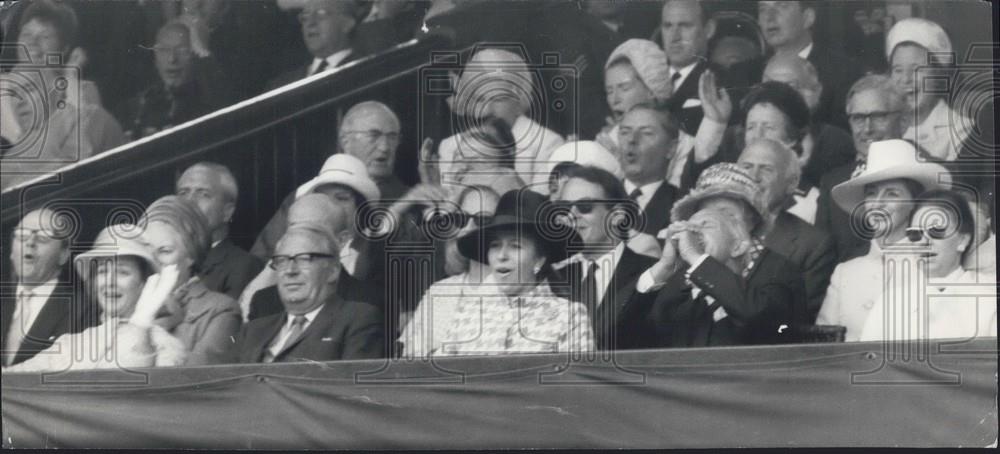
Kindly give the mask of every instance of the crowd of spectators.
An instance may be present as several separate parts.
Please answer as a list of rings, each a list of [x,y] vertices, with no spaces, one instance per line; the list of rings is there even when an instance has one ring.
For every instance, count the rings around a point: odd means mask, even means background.
[[[106,225],[87,252],[73,256],[63,215],[46,207],[28,212],[14,230],[9,256],[17,288],[1,302],[4,372],[71,369],[559,352],[869,340],[996,337],[996,300],[964,289],[996,286],[993,178],[971,178],[955,170],[981,154],[975,143],[976,124],[929,82],[955,70],[948,32],[928,19],[907,18],[888,25],[865,14],[863,58],[814,35],[824,8],[811,1],[762,1],[727,9],[725,2],[670,0],[658,3],[658,20],[649,28],[621,1],[581,1],[557,30],[583,27],[545,44],[591,62],[580,69],[579,128],[571,133],[539,121],[527,57],[500,47],[479,47],[456,77],[448,107],[469,126],[438,141],[425,139],[419,152],[419,183],[409,187],[396,173],[403,113],[374,99],[354,104],[339,120],[329,156],[313,177],[288,194],[246,252],[228,237],[243,185],[227,166],[205,160],[183,170],[174,190],[151,203],[134,224]],[[0,82],[19,95],[3,97],[3,188],[293,82],[348,65],[433,28],[469,35],[516,25],[480,16],[486,2],[318,0],[237,1],[203,0],[128,3],[115,13],[137,19],[108,28],[136,42],[135,68],[98,68],[109,51],[81,47],[80,5],[49,0],[22,2],[4,17],[3,30],[17,33],[17,63],[6,68]],[[422,279],[413,279],[388,260],[410,241],[432,243],[435,255]],[[24,67],[54,57],[80,72],[76,82],[55,91],[58,69],[18,80]],[[929,302],[910,300],[915,282],[933,289]],[[913,280],[890,275],[897,262],[912,264]],[[80,343],[101,354],[82,360],[72,354]],[[124,77],[131,92],[109,84]]]

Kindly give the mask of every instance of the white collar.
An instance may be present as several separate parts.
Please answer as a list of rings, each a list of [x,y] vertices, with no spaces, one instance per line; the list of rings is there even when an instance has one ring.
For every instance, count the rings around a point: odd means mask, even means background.
[[[320,305],[316,308],[309,312],[301,315],[305,317],[307,321],[306,324],[312,323],[322,309],[326,303]],[[287,314],[286,325],[290,327],[295,315],[291,314]]]
[[[329,70],[334,68],[348,56],[352,51],[351,47],[334,53],[322,59],[320,58],[315,58],[309,69],[309,74],[313,75],[323,60],[327,61],[327,68],[324,70]]]
[[[675,87],[678,86],[684,82],[688,76],[694,69],[697,64],[698,64],[698,60],[695,61],[686,66],[678,69],[670,65],[670,76],[672,80],[674,74],[679,72],[680,77],[677,81]]]
[[[53,278],[31,289],[32,299],[38,299],[45,300],[51,295],[57,284],[58,280],[57,278]],[[16,290],[16,295],[19,299],[23,293],[27,291],[27,286],[18,283]]]
[[[798,52],[798,56],[803,59],[808,59],[809,56],[813,48],[813,44],[811,41],[808,45]]]
[[[658,180],[652,183],[647,184],[642,186],[637,186],[629,180],[625,179],[624,183],[627,194],[631,194],[637,187],[641,192],[643,197],[651,197],[658,189],[664,182],[664,180]]]

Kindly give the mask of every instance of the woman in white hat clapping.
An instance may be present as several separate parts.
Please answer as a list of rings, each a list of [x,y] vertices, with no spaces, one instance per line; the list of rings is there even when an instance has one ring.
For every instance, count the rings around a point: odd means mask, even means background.
[[[861,215],[851,217],[863,221],[851,227],[861,236],[871,238],[871,246],[868,254],[839,264],[834,272],[816,323],[820,325],[840,325],[847,328],[845,341],[857,341],[869,313],[879,297],[883,282],[883,256],[887,249],[906,240],[906,232],[913,209],[916,196],[929,189],[950,189],[952,177],[942,165],[920,160],[916,149],[910,142],[896,139],[871,143],[866,169],[855,177],[834,187],[831,198],[845,211]]]
[[[52,371],[105,368],[167,366],[184,365],[187,353],[184,343],[153,322],[155,316],[168,298],[178,279],[178,270],[176,266],[165,267],[159,274],[155,274],[159,268],[147,245],[139,239],[137,226],[125,224],[105,228],[98,236],[92,249],[76,258],[76,269],[84,283],[85,295],[79,296],[95,298],[102,311],[102,323],[76,334],[67,334],[59,337],[51,347],[29,360],[4,370],[6,372]]]

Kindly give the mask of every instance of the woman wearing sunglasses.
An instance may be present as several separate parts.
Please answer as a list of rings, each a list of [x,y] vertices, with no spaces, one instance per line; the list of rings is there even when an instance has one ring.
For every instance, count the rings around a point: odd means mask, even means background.
[[[846,327],[845,341],[857,341],[868,317],[880,297],[885,281],[883,274],[887,251],[900,245],[907,247],[906,233],[914,207],[914,198],[926,190],[951,188],[951,176],[943,166],[921,159],[911,142],[896,139],[871,143],[866,169],[853,178],[834,187],[832,191],[832,198],[839,206],[860,222],[851,226],[856,235],[872,239],[868,254],[839,264],[834,271],[816,322],[817,325],[838,325]]]
[[[918,275],[926,272],[926,278],[894,279],[893,291],[878,299],[861,332],[860,339],[866,341],[990,337],[996,337],[996,306],[995,277],[967,270],[962,266],[965,256],[973,250],[974,220],[968,201],[956,192],[945,190],[931,190],[918,197],[906,233],[907,239],[917,259],[915,271]],[[905,272],[906,268],[899,267],[897,272]],[[924,288],[914,288],[910,284],[918,285]],[[885,320],[889,313],[893,319]],[[920,266],[926,262],[926,269]]]

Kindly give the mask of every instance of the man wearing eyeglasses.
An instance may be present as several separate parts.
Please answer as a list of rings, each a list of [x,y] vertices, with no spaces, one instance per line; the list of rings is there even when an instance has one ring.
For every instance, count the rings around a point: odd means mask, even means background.
[[[342,151],[359,159],[364,162],[370,178],[374,180],[379,189],[382,200],[397,200],[410,189],[394,174],[397,148],[400,141],[400,121],[394,112],[385,104],[375,101],[364,101],[353,106],[345,113],[338,136],[339,146]]]
[[[359,0],[308,0],[299,15],[303,40],[307,49],[313,58],[309,63],[278,76],[267,85],[270,90],[309,76],[330,70],[363,56],[354,47],[353,40],[357,27],[368,14],[371,8],[371,2]]]
[[[844,262],[852,258],[867,254],[870,242],[856,234],[851,225],[862,225],[851,220],[851,215],[831,202],[831,192],[833,187],[848,180],[865,169],[869,146],[874,142],[901,138],[904,131],[902,113],[905,107],[905,99],[888,77],[880,75],[869,75],[858,80],[849,90],[846,110],[856,153],[855,162],[832,169],[820,179],[820,194],[817,201],[816,226],[827,231],[833,235],[837,248],[838,262]]]
[[[584,243],[582,249],[568,260],[553,265],[558,277],[552,281],[558,288],[560,283],[573,290],[567,297],[584,303],[590,313],[596,345],[599,350],[628,349],[641,344],[644,336],[640,329],[642,312],[635,309],[647,306],[636,298],[645,298],[651,304],[653,295],[636,293],[636,284],[641,273],[656,263],[656,259],[638,254],[624,243],[630,228],[635,226],[637,215],[635,203],[629,199],[620,180],[607,171],[589,166],[570,167],[565,173],[566,182],[554,197],[555,204],[564,220],[574,227]]]
[[[11,244],[10,258],[17,283],[14,295],[7,294],[7,289],[0,299],[2,310],[0,341],[3,346],[3,366],[10,366],[27,360],[51,346],[54,340],[63,334],[78,332],[95,324],[95,306],[85,303],[84,299],[74,297],[72,286],[59,276],[71,256],[65,226],[66,219],[58,219],[56,213],[48,208],[29,212],[16,227]]]
[[[277,291],[284,308],[283,312],[252,320],[241,332],[239,361],[245,363],[311,361],[327,361],[376,358],[384,356],[384,334],[382,313],[372,305],[343,299],[338,296],[337,287],[341,269],[337,242],[327,229],[300,223],[289,228],[280,241],[269,265],[277,273]]]
[[[234,98],[226,77],[212,56],[201,57],[193,51],[190,27],[181,21],[170,21],[158,30],[153,52],[158,79],[134,97],[124,103],[118,111],[118,116],[130,140],[141,138],[200,116],[229,104]]]

